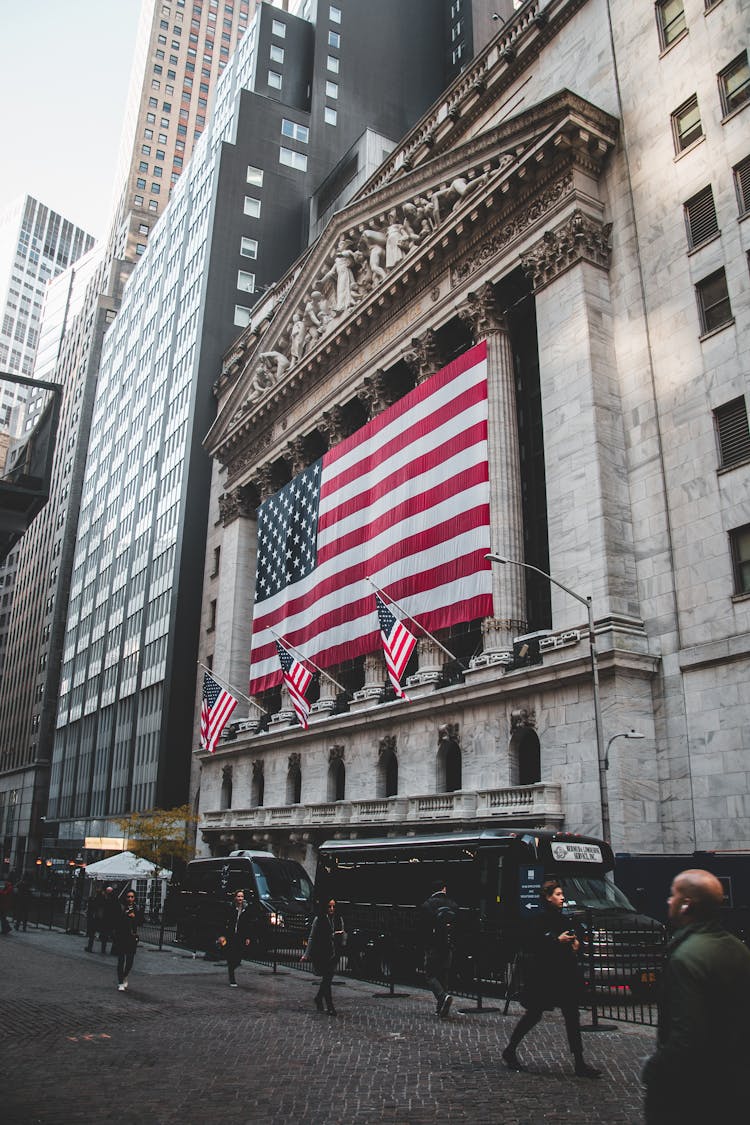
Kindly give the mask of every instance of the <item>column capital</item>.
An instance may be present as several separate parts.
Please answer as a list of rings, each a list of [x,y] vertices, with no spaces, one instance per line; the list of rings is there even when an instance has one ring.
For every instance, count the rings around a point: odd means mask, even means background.
[[[421,336],[412,338],[410,348],[403,357],[405,362],[415,374],[418,385],[435,373],[441,366],[440,352],[437,342],[437,337],[434,329],[427,329]]]
[[[457,309],[458,317],[471,326],[476,340],[484,339],[489,335],[494,333],[507,332],[507,322],[503,311],[500,307],[494,288],[490,282],[482,284],[476,291],[469,292],[465,301]]]
[[[324,412],[321,419],[318,423],[318,429],[325,434],[329,448],[337,444],[347,436],[344,414],[341,405],[334,405],[328,410]]]
[[[219,513],[223,526],[227,526],[240,517],[249,518],[255,515],[255,510],[246,488],[240,487],[220,495],[219,500]]]
[[[379,369],[364,377],[359,397],[367,404],[370,420],[383,412],[391,403],[384,371]]]
[[[287,457],[290,464],[292,478],[302,471],[307,467],[305,441],[303,437],[299,436],[287,442],[286,451]]]
[[[266,464],[259,467],[254,475],[253,482],[255,484],[262,502],[269,498],[276,490],[273,478],[272,470],[270,464]]]
[[[609,241],[612,225],[593,218],[576,209],[562,224],[552,230],[545,231],[539,242],[527,253],[521,256],[521,265],[536,291],[542,288],[568,269],[582,261],[586,261],[606,271],[609,269],[611,250]]]

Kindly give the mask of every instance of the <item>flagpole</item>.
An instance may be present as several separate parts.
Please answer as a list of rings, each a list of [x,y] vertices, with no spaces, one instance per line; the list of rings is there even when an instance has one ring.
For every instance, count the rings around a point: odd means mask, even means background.
[[[271,713],[258,704],[251,698],[232,686],[228,681],[222,681],[222,677],[218,676],[213,669],[209,668],[198,659],[197,665],[204,670],[222,686],[233,694],[237,694],[244,700],[252,706],[256,707],[262,714],[267,715]]]
[[[365,576],[366,580],[370,583],[377,592],[387,598],[390,604],[392,604],[428,638],[452,660],[460,663],[457,657],[453,654],[431,633],[422,625],[418,622],[394,599],[374,583],[374,582],[369,576]]]
[[[310,658],[306,656],[297,648],[280,635],[272,628],[268,626],[268,630],[287,648],[291,650],[298,655],[300,659],[312,666],[318,673],[330,681],[340,692],[345,693],[346,689],[331,676],[321,668]]]

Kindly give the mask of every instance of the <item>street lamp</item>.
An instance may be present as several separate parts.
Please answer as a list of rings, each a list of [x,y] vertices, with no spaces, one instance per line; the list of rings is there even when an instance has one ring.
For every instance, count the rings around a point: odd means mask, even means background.
[[[610,822],[605,760],[605,756],[599,686],[598,665],[591,596],[582,596],[546,572],[537,567],[519,560],[511,559],[492,552],[486,554],[485,558],[496,563],[515,565],[535,572],[548,580],[586,607],[588,618],[589,644],[591,665],[596,742],[602,830],[602,837],[608,841],[610,837]]]
[[[630,731],[614,734],[608,741],[605,753],[604,762],[604,767],[605,771],[609,769],[609,751],[612,744],[617,738],[636,739],[644,739],[645,735],[632,729]]]

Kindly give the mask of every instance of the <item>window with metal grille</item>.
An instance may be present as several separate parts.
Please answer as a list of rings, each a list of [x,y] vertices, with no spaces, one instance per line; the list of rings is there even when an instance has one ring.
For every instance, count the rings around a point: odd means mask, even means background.
[[[696,285],[696,291],[701,322],[702,335],[731,322],[732,316],[725,272],[723,268],[704,279]]]
[[[729,534],[732,557],[734,577],[735,594],[739,595],[750,593],[750,524],[731,530]]]
[[[745,51],[729,64],[718,76],[722,109],[725,116],[737,109],[750,99],[750,67],[748,60],[747,52]]]
[[[693,96],[689,99],[673,113],[671,117],[675,148],[675,152],[679,153],[701,138],[703,134],[697,96]]]
[[[710,184],[686,202],[684,207],[688,244],[691,249],[695,248],[713,237],[718,231],[718,224],[712,190]]]
[[[664,49],[673,43],[687,31],[683,0],[658,0],[656,7],[656,14],[661,46]]]
[[[750,459],[750,431],[744,395],[723,405],[714,410],[714,415],[720,453],[720,468],[727,468]]]
[[[738,202],[740,217],[750,212],[750,157],[747,157],[737,165],[733,170],[734,179]]]

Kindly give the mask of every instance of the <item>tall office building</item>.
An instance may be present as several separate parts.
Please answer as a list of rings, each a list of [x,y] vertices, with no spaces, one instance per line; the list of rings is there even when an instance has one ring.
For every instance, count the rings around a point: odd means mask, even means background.
[[[750,320],[750,3],[746,0],[669,0],[646,6],[607,0],[527,0],[330,222],[322,236],[254,310],[246,334],[226,353],[217,420],[205,443],[216,460],[206,556],[201,656],[224,682],[242,685],[250,677],[270,720],[245,712],[215,754],[196,754],[193,794],[199,803],[201,851],[263,846],[313,864],[316,844],[333,835],[395,835],[512,825],[605,835],[618,851],[687,853],[750,847],[750,433],[748,419]],[[370,578],[434,636],[407,622],[420,639],[404,677],[409,703],[395,696],[386,668]],[[307,730],[300,727],[281,681],[272,628],[349,690],[321,678]]]
[[[38,344],[45,291],[48,283],[90,249],[94,241],[92,236],[42,203],[27,195],[14,202],[0,216],[0,334],[0,371],[31,377]],[[3,379],[0,383],[0,429],[11,429],[16,437],[20,429],[19,407],[25,402],[27,389]]]
[[[14,556],[15,571],[0,596],[8,601],[0,610],[0,642],[7,637],[0,700],[0,838],[8,864],[22,867],[41,847],[60,664],[88,433],[104,332],[116,315],[125,278],[146,247],[150,232],[201,135],[218,74],[224,69],[256,6],[256,0],[206,0],[202,2],[145,0],[142,8],[115,191],[116,206],[107,242],[48,296],[46,321],[39,326],[40,297],[35,312],[42,340],[37,377],[54,380],[64,388],[54,469],[55,481],[50,501],[28,530]],[[70,261],[63,249],[69,240],[78,245],[69,225],[62,224],[56,236],[50,219],[47,239],[41,239],[42,209],[35,204],[27,223],[28,258],[32,262],[49,245],[58,265],[39,257],[39,278],[46,280]],[[31,393],[26,425],[29,429],[44,407],[47,393],[37,390]]]
[[[351,160],[357,182],[373,173],[383,155],[422,114],[445,85],[445,20],[432,1],[342,0],[338,5],[320,4],[307,20],[264,3],[217,85],[213,114],[126,284],[121,309],[104,342],[83,487],[62,662],[46,827],[58,832],[58,847],[75,853],[87,836],[108,836],[111,817],[156,805],[173,805],[186,799],[192,746],[192,714],[210,470],[201,442],[215,415],[213,388],[223,351],[248,322],[257,293],[271,286],[309,240],[311,194],[336,165]]]

